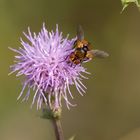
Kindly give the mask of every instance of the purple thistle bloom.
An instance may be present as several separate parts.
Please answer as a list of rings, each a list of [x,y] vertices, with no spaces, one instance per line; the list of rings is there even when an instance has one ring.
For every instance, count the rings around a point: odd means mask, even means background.
[[[69,40],[68,41],[68,37],[64,38],[62,36],[62,32],[58,32],[58,26],[56,26],[56,31],[54,32],[48,32],[45,27],[45,25],[43,25],[43,27],[41,31],[38,35],[34,33],[33,36],[31,33],[29,28],[28,30],[28,34],[23,33],[29,41],[29,43],[25,42],[21,39],[21,43],[22,47],[21,46],[18,50],[11,48],[10,49],[19,54],[14,58],[16,59],[15,63],[12,67],[11,65],[12,71],[11,73],[16,72],[17,72],[16,76],[19,76],[23,75],[24,77],[23,87],[18,99],[23,95],[25,89],[27,89],[28,90],[25,96],[21,101],[25,101],[29,99],[31,89],[33,89],[34,93],[33,99],[32,102],[32,106],[36,101],[37,105],[37,109],[40,109],[43,103],[44,103],[49,107],[52,109],[56,109],[62,106],[61,104],[61,100],[64,99],[68,108],[73,105],[69,102],[68,98],[69,94],[72,99],[74,97],[73,96],[70,90],[70,85],[75,85],[78,91],[82,96],[85,91],[86,87],[85,86],[82,82],[82,78],[87,78],[81,74],[83,73],[87,73],[85,68],[81,65],[80,64],[76,65],[71,64],[68,62],[69,56],[74,50],[73,49],[73,45],[76,38]]]

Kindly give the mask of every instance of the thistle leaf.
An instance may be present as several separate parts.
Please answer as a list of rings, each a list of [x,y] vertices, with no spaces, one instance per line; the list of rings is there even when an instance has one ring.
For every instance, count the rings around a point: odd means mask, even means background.
[[[127,8],[129,4],[134,3],[140,10],[140,0],[121,0],[123,7],[121,13]]]

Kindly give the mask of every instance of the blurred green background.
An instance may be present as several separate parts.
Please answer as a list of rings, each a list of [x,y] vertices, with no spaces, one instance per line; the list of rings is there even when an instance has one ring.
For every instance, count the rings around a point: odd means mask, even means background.
[[[73,103],[78,103],[77,107],[73,108],[69,111],[64,104],[63,111],[62,123],[66,139],[75,134],[76,136],[76,140],[140,140],[140,60],[140,13],[136,7],[132,3],[121,15],[120,12],[122,8],[120,0],[110,0],[106,1],[96,0],[61,0],[57,1],[51,0],[0,0],[0,63],[1,67],[0,78],[0,140],[55,140],[54,133],[50,122],[40,118],[41,111],[36,111],[36,105],[31,110],[30,107],[31,101],[24,103],[17,102],[16,99],[22,87],[21,88],[20,80],[15,77],[15,75],[7,76],[10,71],[9,66],[13,64],[14,53],[8,49],[9,46],[17,49],[20,45],[19,37],[23,37],[22,31],[27,31],[27,27],[30,26],[32,31],[39,32],[44,21],[49,30],[54,29],[56,24],[59,23],[59,29],[63,31],[65,36],[68,32],[71,38],[75,36],[76,28],[78,24],[82,25],[85,31],[86,38],[92,43],[95,48],[107,51],[110,55],[110,57],[104,60],[96,59],[84,65],[93,74],[89,75],[89,80],[85,80],[84,82],[88,89],[87,94],[83,97],[80,96],[76,90],[74,89],[75,99],[70,101]]]

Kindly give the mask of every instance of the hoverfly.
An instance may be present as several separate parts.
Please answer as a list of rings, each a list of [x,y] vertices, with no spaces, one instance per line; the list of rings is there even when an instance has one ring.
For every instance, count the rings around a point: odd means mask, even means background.
[[[87,41],[84,38],[84,32],[81,26],[78,26],[77,33],[77,39],[74,43],[73,48],[75,49],[74,52],[71,53],[69,57],[71,62],[72,62],[77,65],[78,64],[89,61],[90,60],[95,57],[101,58],[105,58],[105,57],[109,56],[109,54],[103,51],[95,49],[96,50],[92,49],[92,48],[91,44]]]

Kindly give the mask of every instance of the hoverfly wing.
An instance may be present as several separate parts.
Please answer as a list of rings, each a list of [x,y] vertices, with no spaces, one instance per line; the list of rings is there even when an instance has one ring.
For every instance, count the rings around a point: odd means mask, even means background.
[[[84,31],[81,25],[80,24],[77,28],[77,39],[81,41],[84,39]]]
[[[105,58],[109,56],[109,54],[107,52],[99,50],[91,50],[91,52],[93,55],[93,57],[101,58]]]

